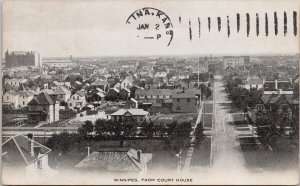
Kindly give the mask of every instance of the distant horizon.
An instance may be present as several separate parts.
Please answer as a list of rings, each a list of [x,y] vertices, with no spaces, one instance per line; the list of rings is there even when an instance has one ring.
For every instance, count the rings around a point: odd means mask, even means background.
[[[200,54],[196,55],[198,54],[190,55],[191,54],[183,55],[119,55],[111,56],[113,55],[101,56],[76,56],[72,55],[72,57],[73,58],[106,58],[123,57],[128,58],[133,57],[131,58],[137,57],[135,58],[142,57],[140,58],[145,57],[209,57],[212,55],[212,57],[216,57],[233,56],[256,56],[254,57],[265,56],[271,57],[274,56],[295,56],[300,55],[300,53],[288,53],[290,54],[284,53],[280,53],[266,54],[260,53],[262,54],[223,54],[225,55],[220,54],[205,54],[207,55]],[[71,55],[67,55],[69,56],[42,56],[42,58],[70,58],[71,56]]]

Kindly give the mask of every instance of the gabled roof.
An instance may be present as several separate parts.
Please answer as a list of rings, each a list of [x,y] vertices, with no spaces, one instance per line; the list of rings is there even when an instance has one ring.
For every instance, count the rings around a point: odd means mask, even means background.
[[[41,90],[41,92],[46,93],[50,95],[53,94],[53,90],[49,89],[45,89]]]
[[[155,95],[153,96],[160,95],[158,96],[163,95],[171,95],[175,92],[182,91],[180,90],[161,89],[137,89],[135,93],[135,95]]]
[[[52,105],[57,101],[52,98],[46,93],[40,93],[40,94],[35,96],[28,104],[29,105]]]
[[[74,94],[77,94],[82,97],[86,96],[85,95],[85,93],[81,91],[79,91]]]
[[[111,114],[113,116],[121,116],[125,114],[126,113],[130,113],[131,115],[138,116],[136,115],[144,116],[149,114],[149,112],[145,111],[142,109],[121,109]]]
[[[293,100],[288,98],[284,95],[282,95],[278,96],[277,94],[273,94],[271,95],[264,95],[261,97],[261,101],[262,100],[264,104],[274,104],[282,102],[285,103],[292,103],[293,101]]]
[[[9,164],[11,165],[26,166],[41,158],[40,154],[44,154],[43,155],[47,154],[52,150],[45,146],[25,136],[21,135],[17,135],[15,136],[10,138],[2,144],[2,153],[3,153],[2,157],[3,163]],[[31,145],[33,145],[33,155],[31,152]]]
[[[63,95],[70,94],[70,91],[66,88],[63,86],[58,86],[53,93],[55,95]]]
[[[107,85],[107,82],[104,81],[100,79],[96,79],[91,85]]]
[[[172,94],[172,98],[194,98],[199,95],[201,94],[201,90],[199,88],[198,90],[194,89],[190,89],[188,90],[183,91],[185,92],[180,91],[182,92],[179,92]]]
[[[131,149],[118,148],[116,149],[106,149],[99,152],[93,152],[93,153],[89,155],[78,164],[74,167],[81,168],[95,168],[104,170],[115,171],[130,171],[137,172],[141,171],[146,164],[152,159],[152,154],[149,154],[141,153],[140,160],[139,162],[138,159],[137,150],[131,148]]]

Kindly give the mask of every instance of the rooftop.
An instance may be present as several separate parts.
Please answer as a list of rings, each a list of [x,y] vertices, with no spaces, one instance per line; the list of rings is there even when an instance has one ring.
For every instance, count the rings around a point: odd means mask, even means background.
[[[135,116],[140,115],[140,116],[144,116],[149,114],[149,112],[145,111],[142,109],[121,109],[111,114],[113,116],[121,116],[125,114],[126,113],[128,113]]]

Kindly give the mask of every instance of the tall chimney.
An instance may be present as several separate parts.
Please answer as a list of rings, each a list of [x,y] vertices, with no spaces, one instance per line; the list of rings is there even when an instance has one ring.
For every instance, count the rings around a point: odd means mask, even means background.
[[[141,150],[137,150],[137,160],[140,164],[141,162],[141,155],[142,151]]]

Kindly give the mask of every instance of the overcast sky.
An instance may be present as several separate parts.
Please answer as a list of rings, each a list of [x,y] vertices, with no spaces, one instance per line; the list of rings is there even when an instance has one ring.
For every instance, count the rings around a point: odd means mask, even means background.
[[[299,1],[217,1],[177,1],[130,1],[62,0],[46,0],[42,1],[32,0],[5,0],[3,6],[3,50],[30,50],[39,51],[44,57],[67,56],[104,56],[127,55],[193,55],[222,54],[226,55],[243,54],[274,54],[297,53],[299,49],[299,37],[292,34],[292,11],[299,11]],[[174,38],[169,47],[162,41],[141,39],[137,37],[136,25],[126,24],[126,20],[133,11],[144,7],[153,7],[161,10],[169,16],[173,24]],[[287,11],[288,23],[288,33],[286,37],[283,36],[283,11]],[[264,35],[264,15],[267,11],[269,15],[269,38]],[[276,10],[278,15],[278,36],[274,35],[273,15]],[[251,25],[250,36],[246,38],[246,15],[249,11]],[[236,32],[236,13],[241,13],[241,27],[240,34]],[[260,33],[257,38],[255,31],[256,12],[260,18]],[[229,15],[231,32],[229,39],[227,36],[226,19]],[[217,19],[218,15],[222,20],[221,32],[217,32]],[[189,40],[189,33],[188,22],[190,18],[192,26],[192,41]],[[211,32],[208,32],[207,24],[207,17],[212,17]],[[200,17],[201,25],[201,38],[198,37],[198,17]],[[182,16],[182,21],[179,25],[178,16]]]

